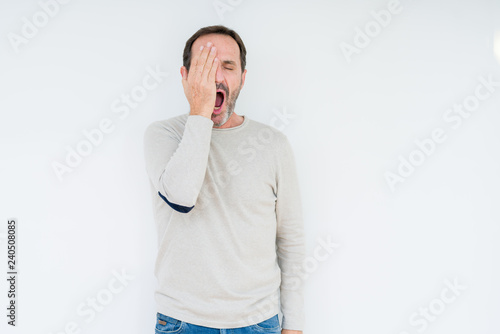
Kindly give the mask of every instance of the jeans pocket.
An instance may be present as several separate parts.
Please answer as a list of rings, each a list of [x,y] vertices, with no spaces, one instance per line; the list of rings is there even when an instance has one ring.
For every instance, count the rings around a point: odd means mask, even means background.
[[[180,320],[170,317],[161,313],[157,312],[157,319],[156,323],[155,332],[156,334],[179,333],[180,333],[185,323]]]
[[[279,318],[277,313],[276,315],[270,318],[259,323],[254,325],[254,327],[263,331],[267,333],[279,333],[280,327]]]

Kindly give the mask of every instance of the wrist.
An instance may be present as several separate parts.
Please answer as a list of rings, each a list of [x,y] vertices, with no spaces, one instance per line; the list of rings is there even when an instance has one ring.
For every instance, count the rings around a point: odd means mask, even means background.
[[[189,114],[192,115],[200,115],[208,118],[211,119],[212,111],[212,110],[208,108],[200,109],[202,108],[198,109],[191,108]]]

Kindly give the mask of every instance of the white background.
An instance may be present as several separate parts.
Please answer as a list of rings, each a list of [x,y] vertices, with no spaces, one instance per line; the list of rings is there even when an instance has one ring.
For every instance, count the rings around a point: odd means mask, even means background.
[[[500,82],[500,65],[494,54],[495,32],[500,32],[499,0],[400,0],[400,11],[348,60],[341,50],[342,43],[354,45],[357,32],[375,19],[370,12],[387,10],[389,1],[229,1],[231,9],[218,15],[213,1],[107,0],[73,0],[59,6],[58,12],[16,51],[8,36],[21,35],[24,23],[42,10],[38,1],[0,0],[0,234],[0,256],[5,278],[7,218],[19,219],[18,327],[6,326],[7,280],[0,279],[1,333],[61,333],[73,322],[81,333],[153,333],[155,318],[153,267],[156,253],[156,239],[148,181],[143,161],[142,138],[145,129],[151,122],[189,112],[179,73],[185,41],[200,27],[221,23],[239,32],[248,50],[246,83],[236,105],[236,113],[270,125],[280,112],[294,115],[281,128],[293,145],[302,190],[309,261],[306,282],[306,333],[400,334],[429,333],[500,333],[500,283],[499,202],[500,86],[456,128],[442,118],[449,109],[474,95],[480,77]],[[82,131],[94,129],[107,117],[115,127],[72,172],[58,179],[52,163],[65,161],[67,152],[85,139]],[[122,120],[110,105],[142,82],[148,67],[158,67],[170,75]],[[414,141],[428,139],[435,128],[441,128],[447,136],[404,181],[396,184],[393,192],[386,179],[386,172],[397,173],[401,155],[405,160],[419,148]],[[92,319],[78,314],[77,309],[100,293],[103,297],[117,270],[134,277]],[[324,262],[314,258],[314,252],[327,237],[340,245]],[[464,287],[452,303],[439,302],[447,279]],[[414,313],[431,306],[436,313],[432,321]],[[413,314],[421,325],[409,322]]]

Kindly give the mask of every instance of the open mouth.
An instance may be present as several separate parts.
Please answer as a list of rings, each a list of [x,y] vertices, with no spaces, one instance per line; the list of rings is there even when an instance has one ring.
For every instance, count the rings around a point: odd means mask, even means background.
[[[221,112],[223,104],[224,104],[225,100],[225,91],[223,90],[217,90],[216,95],[215,105],[214,110],[214,114],[218,114]]]

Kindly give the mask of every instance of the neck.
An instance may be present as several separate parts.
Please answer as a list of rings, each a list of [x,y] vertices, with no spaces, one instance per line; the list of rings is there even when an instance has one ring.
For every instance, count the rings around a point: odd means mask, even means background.
[[[231,116],[229,118],[226,123],[219,127],[215,127],[221,129],[227,128],[230,128],[238,126],[242,124],[244,120],[244,117],[236,114],[236,113],[233,112]]]

